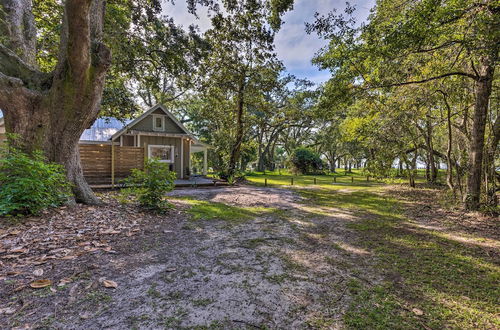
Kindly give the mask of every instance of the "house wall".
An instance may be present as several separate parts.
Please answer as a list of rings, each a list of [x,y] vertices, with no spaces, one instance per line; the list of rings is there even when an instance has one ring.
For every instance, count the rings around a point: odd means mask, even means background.
[[[121,136],[122,140],[122,145],[125,146],[135,146],[135,139],[133,135],[123,135]]]
[[[140,141],[141,147],[144,147],[147,154],[149,145],[165,145],[174,146],[174,157],[173,170],[177,173],[177,177],[181,179],[181,138],[173,137],[151,136],[146,136],[140,135]],[[189,166],[189,146],[186,139],[184,141],[184,160],[182,166],[184,169],[184,177],[186,177],[186,170]]]
[[[184,134],[181,128],[173,121],[167,116],[165,114],[161,109],[157,109],[152,113],[155,114],[165,115],[165,131],[162,131],[166,133],[180,134]],[[135,130],[153,132],[153,114],[147,116],[142,120],[135,124],[133,128]]]

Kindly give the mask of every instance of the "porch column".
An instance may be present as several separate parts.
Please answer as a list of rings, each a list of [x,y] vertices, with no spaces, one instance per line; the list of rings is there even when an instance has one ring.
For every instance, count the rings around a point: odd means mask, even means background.
[[[206,176],[207,174],[207,154],[208,148],[205,148],[204,151],[203,168],[203,175]]]

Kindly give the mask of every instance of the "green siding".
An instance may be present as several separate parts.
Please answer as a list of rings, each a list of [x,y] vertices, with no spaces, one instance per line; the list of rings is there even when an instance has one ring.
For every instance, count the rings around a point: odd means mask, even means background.
[[[162,133],[181,134],[185,134],[185,132],[171,119],[160,109],[158,109],[151,114],[147,116],[136,124],[130,128],[135,130],[151,132],[155,132],[153,129],[153,114],[159,114],[165,116],[165,131],[161,131]]]
[[[141,147],[145,148],[147,154],[149,145],[170,145],[174,146],[174,157],[175,157],[173,165],[174,165],[174,170],[177,174],[177,177],[180,178],[181,176],[181,138],[170,137],[154,136],[142,136],[141,134],[140,139]],[[185,157],[183,167],[186,167],[186,159]],[[189,161],[189,158],[187,158],[187,161]],[[186,154],[186,152],[183,153]]]

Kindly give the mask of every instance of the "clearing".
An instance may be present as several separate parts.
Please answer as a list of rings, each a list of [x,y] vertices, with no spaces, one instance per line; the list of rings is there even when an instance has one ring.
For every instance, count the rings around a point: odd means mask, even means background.
[[[269,187],[246,185],[237,187],[177,190],[168,196],[176,208],[164,216],[139,212],[133,204],[118,204],[111,193],[102,196],[108,203],[101,207],[82,206],[51,211],[40,217],[3,221],[0,230],[0,255],[2,284],[0,291],[0,327],[102,329],[145,329],[324,328],[432,328],[492,329],[500,327],[498,284],[500,280],[498,219],[443,208],[437,203],[440,190],[435,188],[408,189],[400,186],[387,186],[359,178],[353,184],[347,177],[333,185],[329,177],[313,185],[304,177],[298,185],[286,186],[288,178],[269,179]],[[32,289],[29,284],[38,279],[49,279],[52,285],[39,289]],[[117,288],[104,288],[104,279],[116,282]],[[256,184],[263,184],[263,176],[249,178]]]

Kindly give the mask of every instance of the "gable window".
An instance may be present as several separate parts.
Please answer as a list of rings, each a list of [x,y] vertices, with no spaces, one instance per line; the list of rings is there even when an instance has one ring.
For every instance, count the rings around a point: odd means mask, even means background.
[[[149,145],[148,148],[148,154],[149,158],[155,158],[159,160],[161,162],[169,163],[173,163],[174,161],[174,146],[160,145]]]
[[[153,115],[153,130],[156,131],[165,131],[165,116],[161,115]]]

